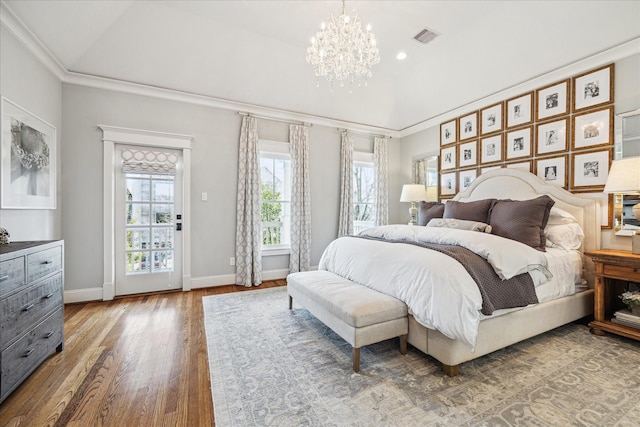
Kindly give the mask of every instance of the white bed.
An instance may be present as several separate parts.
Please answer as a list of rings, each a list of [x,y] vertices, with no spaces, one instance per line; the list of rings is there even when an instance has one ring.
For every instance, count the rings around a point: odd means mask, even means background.
[[[454,376],[458,374],[458,366],[463,363],[565,324],[589,315],[593,312],[593,269],[590,260],[582,254],[584,250],[592,250],[600,248],[600,210],[596,200],[584,198],[574,195],[558,187],[548,185],[535,175],[518,170],[502,168],[482,175],[476,179],[466,191],[457,195],[453,200],[463,202],[469,202],[491,198],[500,199],[525,200],[532,199],[546,194],[556,202],[554,206],[570,213],[581,227],[585,235],[583,243],[577,254],[582,257],[583,277],[589,285],[589,289],[570,295],[522,308],[507,310],[499,310],[491,316],[481,316],[475,338],[475,349],[471,350],[468,341],[450,338],[436,329],[422,326],[429,323],[415,313],[422,321],[418,322],[413,315],[409,315],[409,329],[408,342],[415,347],[440,361],[447,375]],[[539,295],[553,294],[559,287],[536,290]],[[331,259],[327,262],[324,256],[320,267],[332,271]],[[573,278],[569,278],[570,284],[573,289]],[[334,261],[339,263],[339,256],[335,256]],[[396,258],[397,269],[402,269]],[[547,295],[539,300],[547,300]],[[453,316],[461,314],[453,312]],[[397,283],[391,287],[397,288]],[[449,330],[447,335],[452,336]]]

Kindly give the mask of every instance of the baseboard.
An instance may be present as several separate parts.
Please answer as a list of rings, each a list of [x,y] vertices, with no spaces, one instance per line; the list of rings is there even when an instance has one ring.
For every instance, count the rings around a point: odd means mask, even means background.
[[[99,301],[103,300],[103,287],[97,287],[95,288],[90,288],[74,290],[64,290],[64,304],[76,303],[94,301],[98,300]]]

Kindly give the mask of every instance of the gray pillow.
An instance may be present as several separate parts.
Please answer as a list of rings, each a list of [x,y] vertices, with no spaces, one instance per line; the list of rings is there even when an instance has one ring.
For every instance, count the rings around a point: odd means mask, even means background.
[[[442,218],[444,210],[444,203],[420,201],[418,208],[418,226],[426,226],[429,221],[434,218]]]
[[[443,218],[452,218],[485,223],[489,223],[489,213],[496,199],[485,199],[471,202],[447,201],[444,208]]]
[[[549,196],[545,195],[534,199],[518,201],[510,200],[497,200],[491,209],[489,223],[492,228],[492,234],[518,241],[541,251],[545,251],[546,241],[544,230],[549,218],[551,207],[556,203]]]

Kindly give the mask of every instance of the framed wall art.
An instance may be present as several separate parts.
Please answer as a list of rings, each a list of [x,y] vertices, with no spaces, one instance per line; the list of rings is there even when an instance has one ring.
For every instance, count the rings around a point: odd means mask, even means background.
[[[570,84],[568,79],[561,82],[555,83],[537,90],[536,91],[536,121],[541,121],[557,117],[569,113],[569,92]]]
[[[532,172],[532,162],[533,161],[530,160],[526,161],[512,163],[509,163],[504,166],[507,168],[520,169],[528,172]]]
[[[601,229],[612,229],[614,225],[613,215],[614,211],[614,194],[599,192],[580,192],[576,194],[578,194],[581,196],[599,200],[600,204],[601,212]]]
[[[446,148],[441,148],[440,154],[441,164],[440,170],[446,170],[453,169],[457,167],[457,156],[456,158],[457,150],[457,146],[454,146]]]
[[[440,194],[443,196],[451,196],[455,195],[457,191],[456,180],[456,172],[445,173],[441,174],[440,189]]]
[[[503,102],[501,102],[485,108],[480,111],[481,131],[481,135],[486,135],[490,134],[494,132],[502,131],[504,127]]]
[[[567,154],[541,159],[536,159],[535,164],[535,174],[549,184],[555,185],[567,189],[567,174],[568,170],[567,165]]]
[[[532,151],[531,147],[532,137],[532,127],[530,126],[523,128],[510,131],[506,133],[506,152],[505,156],[507,160],[509,160],[524,157],[532,157]]]
[[[440,141],[440,145],[442,146],[451,144],[457,142],[457,119],[454,119],[448,122],[440,124],[440,134],[441,132]]]
[[[459,157],[458,168],[473,166],[477,164],[477,160],[478,156],[477,150],[478,142],[476,141],[465,143],[460,143],[458,151]]]
[[[587,152],[572,153],[571,185],[572,189],[597,189],[602,190],[606,183],[611,160],[612,148]]]
[[[470,185],[477,176],[477,169],[471,169],[469,170],[463,170],[459,171],[459,184],[460,186],[459,191],[465,191]]]
[[[506,101],[506,108],[507,128],[511,128],[531,123],[533,119],[533,92],[529,92],[529,93],[510,99]]]
[[[467,115],[463,116],[458,119],[459,139],[461,141],[476,137],[477,137],[478,133],[478,112],[474,112]]]
[[[480,139],[480,163],[485,164],[503,161],[503,143],[504,135],[501,133],[496,135]]]
[[[573,77],[573,111],[578,112],[596,106],[608,103],[612,103],[614,100],[614,63],[594,70],[592,70],[577,76]]]
[[[1,101],[2,132],[1,139],[1,208],[30,209],[56,209],[56,128],[50,124],[9,100],[3,97]]]
[[[568,118],[540,124],[536,124],[536,155],[538,156],[568,150],[567,132],[568,126]]]
[[[573,137],[572,142],[572,149],[577,150],[587,148],[592,148],[598,146],[613,144],[614,127],[613,106],[609,106],[596,110],[573,115],[572,132]]]

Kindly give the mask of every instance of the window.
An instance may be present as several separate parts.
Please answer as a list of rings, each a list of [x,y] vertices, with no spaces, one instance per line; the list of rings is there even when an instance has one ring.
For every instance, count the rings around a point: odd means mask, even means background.
[[[259,141],[260,159],[261,195],[261,212],[262,246],[263,250],[288,250],[290,243],[290,212],[291,190],[291,163],[288,143],[265,141]]]
[[[375,174],[373,160],[373,153],[354,152],[353,177],[353,193],[354,215],[354,234],[358,234],[362,230],[375,226],[375,203],[376,191]]]

